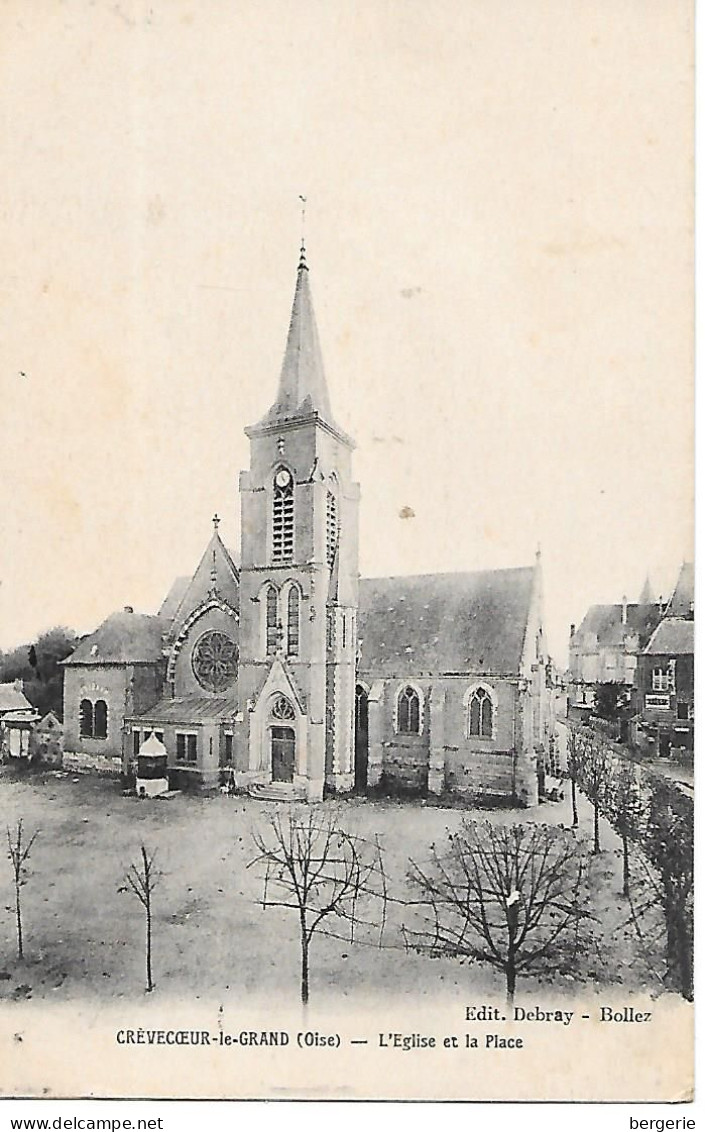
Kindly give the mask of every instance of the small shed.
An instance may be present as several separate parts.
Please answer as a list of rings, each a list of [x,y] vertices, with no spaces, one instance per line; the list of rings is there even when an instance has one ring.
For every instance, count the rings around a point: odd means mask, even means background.
[[[49,711],[40,721],[35,724],[30,740],[30,758],[47,766],[60,767],[63,761],[63,725],[53,711]]]
[[[137,756],[136,791],[138,797],[153,797],[167,793],[169,789],[167,766],[167,752],[165,746],[157,737],[153,731],[141,745]]]
[[[9,758],[28,758],[30,751],[30,735],[39,716],[36,710],[24,695],[22,680],[16,680],[11,683],[0,683],[0,753],[3,760]]]

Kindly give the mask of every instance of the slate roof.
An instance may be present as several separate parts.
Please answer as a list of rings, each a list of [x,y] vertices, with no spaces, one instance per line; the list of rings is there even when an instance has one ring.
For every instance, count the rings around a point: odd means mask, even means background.
[[[692,655],[694,651],[694,621],[682,618],[668,617],[663,620],[655,630],[644,650],[644,654],[655,655]]]
[[[149,663],[158,660],[162,654],[162,636],[165,626],[162,617],[120,611],[111,615],[91,634],[82,640],[72,654],[62,663],[66,666],[83,665],[99,665],[103,663]]]
[[[596,634],[598,646],[615,645],[620,644],[626,636],[636,632],[641,648],[645,644],[662,615],[658,604],[627,604],[626,626],[622,622],[622,603],[611,605],[595,605],[590,607],[581,624],[573,640],[573,647],[587,634]]]
[[[153,723],[175,723],[184,725],[232,720],[239,709],[234,691],[227,696],[216,697],[193,695],[177,698],[165,697],[147,711],[129,719],[134,723],[144,722]]]
[[[17,687],[13,681],[8,683],[0,683],[0,713],[24,711],[35,713],[35,709],[26,697],[21,688]]]
[[[337,429],[333,420],[309,282],[309,273],[303,247],[298,267],[291,315],[277,395],[274,403],[255,428],[265,426],[316,412],[324,420]]]
[[[674,591],[666,612],[668,617],[683,618],[692,618],[693,614],[692,606],[694,602],[694,563],[683,562]]]
[[[191,580],[191,576],[182,576],[175,579],[158,612],[158,616],[162,617],[172,621],[189,587]]]
[[[379,677],[406,674],[473,672],[492,674],[517,674],[520,669],[528,620],[531,606],[535,567],[490,571],[365,579],[360,580],[358,635],[360,646],[360,670]]]

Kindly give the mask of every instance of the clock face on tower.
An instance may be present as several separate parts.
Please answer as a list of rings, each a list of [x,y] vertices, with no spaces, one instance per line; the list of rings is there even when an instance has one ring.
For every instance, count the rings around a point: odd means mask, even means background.
[[[285,469],[280,469],[276,475],[275,480],[276,485],[280,488],[285,488],[289,486],[292,480],[291,473]]]

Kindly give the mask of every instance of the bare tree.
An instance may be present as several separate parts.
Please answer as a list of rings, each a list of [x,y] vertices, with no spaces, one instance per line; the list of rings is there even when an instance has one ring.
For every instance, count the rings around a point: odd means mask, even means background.
[[[124,882],[117,891],[122,892],[130,892],[136,896],[145,910],[146,928],[146,991],[151,992],[154,988],[152,969],[152,895],[163,874],[154,866],[156,852],[149,853],[142,843],[140,850],[140,858],[137,863],[132,862],[126,871],[124,877]]]
[[[288,908],[298,915],[301,958],[300,990],[302,1003],[306,1005],[309,999],[311,943],[316,933],[355,942],[361,931],[376,933],[380,945],[386,921],[386,880],[379,841],[370,842],[343,829],[337,813],[296,809],[276,812],[269,820],[264,830],[256,828],[251,834],[258,853],[248,866],[264,866],[263,908]],[[378,914],[374,920],[364,918],[364,906],[368,900],[380,900]],[[338,931],[330,924],[331,918],[339,923]]]
[[[654,775],[649,777],[651,791],[645,829],[640,841],[641,855],[641,887],[631,905],[637,930],[641,934],[640,923],[653,909],[654,904],[660,906],[665,924],[667,980],[688,1000],[693,999],[693,959],[694,816],[693,801],[676,785]]]
[[[508,1004],[512,1004],[519,973],[574,969],[575,956],[587,946],[582,923],[588,918],[586,889],[587,859],[579,840],[566,831],[543,825],[494,825],[465,820],[456,832],[448,835],[448,848],[442,853],[432,846],[430,860],[424,867],[412,861],[409,878],[419,898],[415,902],[422,923],[403,927],[408,946],[432,956],[444,956],[487,963],[505,974]]]
[[[579,818],[577,806],[577,780],[579,764],[578,747],[578,740],[574,730],[569,731],[567,746],[567,763],[571,786],[572,824],[573,828],[577,827],[579,823]]]
[[[13,872],[15,896],[15,908],[17,939],[17,953],[19,959],[23,959],[23,933],[21,899],[21,890],[25,883],[28,873],[26,864],[38,833],[36,830],[27,841],[24,834],[22,818],[20,818],[14,831],[7,827],[8,857],[11,862]]]
[[[648,813],[648,803],[639,772],[635,764],[627,758],[615,755],[611,763],[605,784],[604,795],[605,812],[609,822],[622,841],[623,877],[622,892],[625,897],[630,896],[630,844],[638,841],[644,832]]]
[[[597,855],[601,850],[599,820],[604,804],[607,779],[610,769],[611,752],[608,743],[600,736],[588,730],[575,728],[572,732],[574,740],[573,756],[575,760],[575,773],[579,786],[593,806],[593,852]]]

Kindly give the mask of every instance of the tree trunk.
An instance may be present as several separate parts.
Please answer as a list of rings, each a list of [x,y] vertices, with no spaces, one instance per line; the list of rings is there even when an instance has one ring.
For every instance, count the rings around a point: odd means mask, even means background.
[[[630,893],[629,862],[629,850],[628,839],[625,832],[622,835],[623,859],[623,887],[622,892],[625,897],[629,897]]]
[[[577,806],[577,797],[575,776],[571,774],[571,789],[572,811],[572,824],[573,828],[577,828],[579,821]]]
[[[506,983],[506,992],[507,1006],[511,1009],[513,1006],[516,982],[516,971],[513,959],[509,958],[505,967]]]
[[[694,994],[693,977],[693,954],[688,923],[686,922],[687,912],[678,917],[676,932],[676,938],[678,951],[679,989],[682,996],[689,1001],[693,1001]]]
[[[597,801],[593,801],[594,815],[594,838],[593,853],[598,854],[600,851],[599,817],[599,807]]]
[[[18,958],[23,960],[23,938],[21,914],[20,889],[20,886],[17,881],[15,885],[16,905],[17,944],[18,948]]]
[[[152,976],[152,950],[151,927],[151,907],[149,901],[146,906],[146,960],[147,992],[153,991],[154,987]]]
[[[308,1005],[309,995],[309,940],[307,930],[306,917],[303,911],[300,916],[301,934],[301,1001],[304,1006]]]
[[[690,927],[688,921],[688,912],[671,890],[667,895],[667,901],[664,909],[667,927],[667,966],[669,981],[681,995],[689,1001],[693,1000],[693,958]]]

